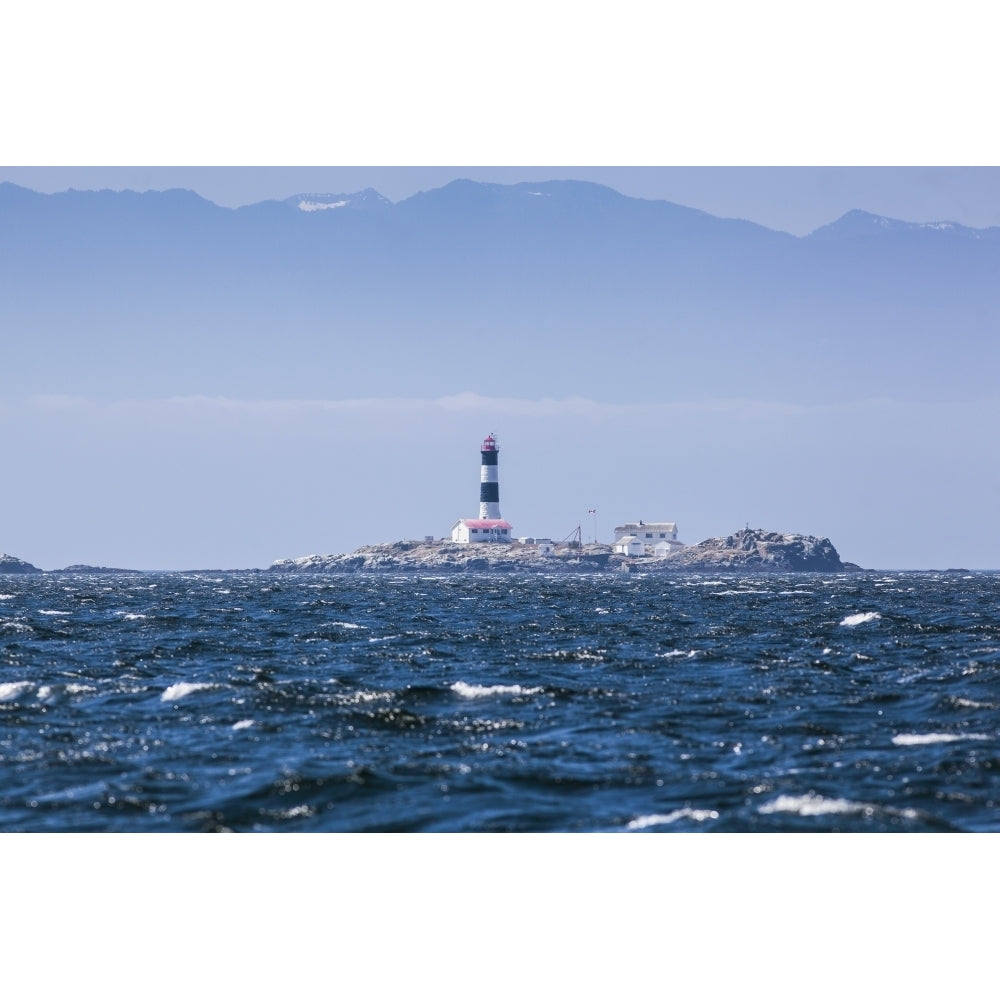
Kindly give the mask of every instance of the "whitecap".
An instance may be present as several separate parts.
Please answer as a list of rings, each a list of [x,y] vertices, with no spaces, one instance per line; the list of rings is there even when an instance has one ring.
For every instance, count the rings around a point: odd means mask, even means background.
[[[9,600],[14,599],[15,595],[13,594],[0,594],[0,600]]]
[[[909,733],[907,734],[898,734],[892,738],[892,744],[899,746],[910,746],[952,742],[967,739],[984,740],[990,738],[984,734],[927,733],[923,734]]]
[[[10,682],[0,683],[0,702],[5,702],[14,701],[26,692],[33,688],[33,683],[28,681]]]
[[[216,686],[208,683],[180,682],[170,686],[161,694],[161,701],[170,701],[177,700],[197,691],[210,689]]]
[[[953,706],[961,708],[981,708],[990,709],[995,708],[995,704],[980,702],[960,697],[953,698]]]
[[[771,802],[761,806],[758,811],[763,814],[790,812],[805,816],[816,816],[832,814],[852,814],[856,813],[873,814],[875,806],[842,798],[828,798],[811,792],[803,795],[781,795]]]
[[[862,624],[880,619],[881,615],[877,612],[864,612],[846,616],[840,623],[841,626],[853,627]]]
[[[852,814],[872,817],[876,812],[912,820],[920,818],[918,811],[910,807],[898,808],[839,798],[827,798],[811,792],[800,796],[781,795],[771,803],[761,806],[758,811],[763,814],[782,812],[792,812],[804,816],[817,816],[833,814]]]
[[[300,817],[307,817],[315,814],[314,808],[306,804],[301,804],[285,810],[272,813],[273,816],[278,819],[292,819]]]
[[[22,622],[8,621],[6,622],[0,622],[0,628],[11,631],[20,632],[33,632],[34,630],[31,626]]]
[[[347,629],[362,629],[367,630],[367,626],[350,622],[342,622],[339,621],[330,623],[336,626]]]
[[[451,685],[451,690],[462,697],[469,698],[484,697],[501,694],[523,695],[543,693],[544,687],[525,688],[518,684],[512,685],[474,685],[459,681]]]
[[[231,728],[236,731],[249,728],[254,725],[254,720],[250,719],[244,719],[233,724]]]
[[[719,818],[719,814],[716,810],[700,809],[693,809],[685,807],[666,814],[654,814],[637,817],[627,824],[626,829],[631,830],[640,830],[655,826],[668,825],[680,819],[690,819],[697,822],[702,822]]]
[[[359,690],[348,695],[340,696],[338,699],[339,703],[346,705],[357,705],[381,701],[390,701],[395,697],[392,691],[377,691]],[[335,680],[330,683],[336,683]]]
[[[39,614],[43,615],[54,616],[69,616],[73,613],[69,611],[53,610],[40,610]]]
[[[120,611],[114,613],[126,621],[141,620],[147,619],[149,616],[144,614]]]

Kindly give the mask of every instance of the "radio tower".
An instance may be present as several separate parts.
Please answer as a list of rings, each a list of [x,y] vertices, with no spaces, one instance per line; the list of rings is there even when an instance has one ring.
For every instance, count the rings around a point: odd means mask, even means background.
[[[486,520],[500,520],[498,473],[498,455],[499,449],[494,435],[490,434],[483,442],[481,452],[481,476],[479,518]]]

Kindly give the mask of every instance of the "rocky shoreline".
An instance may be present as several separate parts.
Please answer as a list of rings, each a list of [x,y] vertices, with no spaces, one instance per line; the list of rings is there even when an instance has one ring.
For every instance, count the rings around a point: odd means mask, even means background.
[[[549,554],[543,554],[535,544],[507,543],[469,545],[443,540],[428,542],[406,541],[363,546],[350,554],[318,555],[276,560],[269,568],[269,572],[358,573],[381,572],[477,572],[504,573],[534,572],[555,573],[634,572],[649,573],[672,572],[849,572],[861,570],[855,564],[843,562],[829,539],[746,528],[724,537],[711,538],[683,549],[665,558],[631,557],[616,553],[609,544],[559,545]]]
[[[265,572],[278,573],[365,573],[390,572],[457,573],[588,573],[611,572],[636,573],[705,572],[759,573],[764,572],[859,572],[862,567],[843,561],[828,538],[745,528],[726,536],[711,538],[683,548],[664,558],[625,556],[606,544],[561,544],[545,554],[538,545],[515,542],[491,544],[462,544],[443,539],[429,542],[411,541],[367,545],[347,554],[317,555],[276,560]],[[141,572],[116,568],[75,565],[47,572],[11,555],[0,555],[0,574],[85,573],[122,574]]]
[[[136,573],[140,571],[110,567],[76,564],[60,569],[47,571],[39,568],[26,561],[7,554],[0,554],[0,574],[33,574],[54,573],[77,574],[118,574],[123,575]]]

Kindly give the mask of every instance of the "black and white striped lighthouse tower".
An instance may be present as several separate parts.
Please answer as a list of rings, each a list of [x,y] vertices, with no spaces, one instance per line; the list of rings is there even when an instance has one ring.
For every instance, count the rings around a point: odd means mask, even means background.
[[[484,520],[500,520],[498,472],[498,457],[499,449],[494,435],[490,434],[483,442],[481,452],[481,475],[479,517]]]
[[[451,536],[453,542],[464,544],[482,542],[511,542],[512,525],[501,517],[499,504],[498,459],[499,449],[495,436],[491,433],[482,443],[481,452],[480,501],[478,518],[461,518],[453,525]]]

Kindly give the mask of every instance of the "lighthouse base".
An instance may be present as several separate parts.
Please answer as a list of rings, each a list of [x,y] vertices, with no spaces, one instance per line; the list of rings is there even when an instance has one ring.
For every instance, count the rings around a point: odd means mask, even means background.
[[[512,525],[504,519],[470,519],[457,520],[451,531],[451,541],[461,543],[505,543],[512,541]]]

